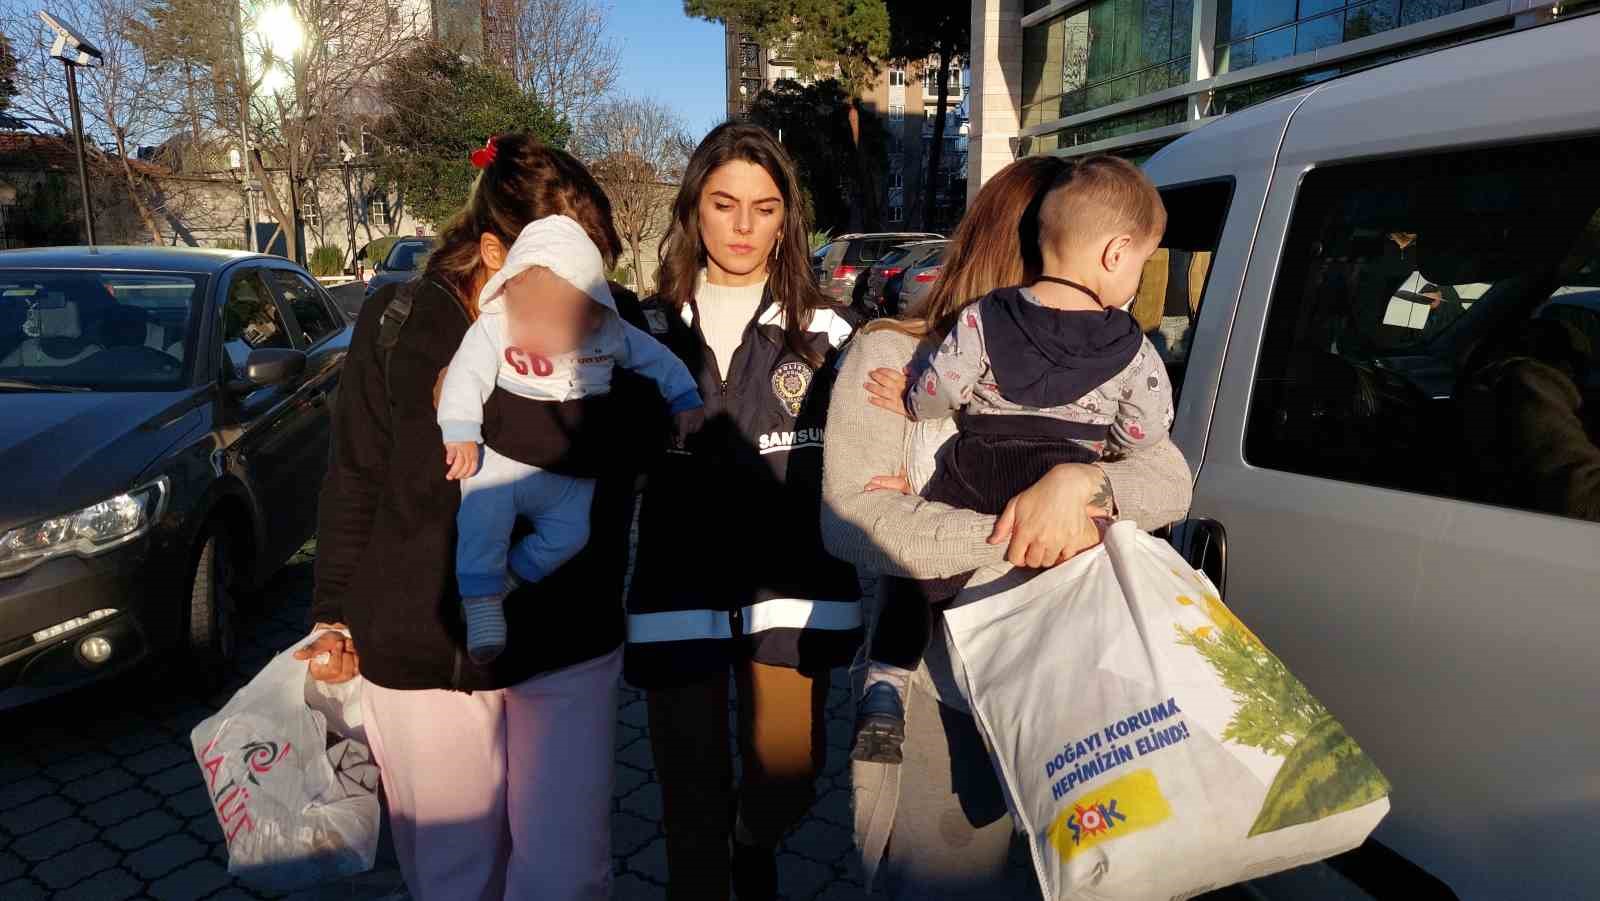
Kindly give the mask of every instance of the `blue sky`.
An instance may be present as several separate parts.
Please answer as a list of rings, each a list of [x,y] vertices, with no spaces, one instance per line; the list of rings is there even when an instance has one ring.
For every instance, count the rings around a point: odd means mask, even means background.
[[[622,74],[615,89],[620,94],[652,97],[674,107],[695,139],[726,118],[724,33],[722,25],[684,16],[680,0],[613,0],[608,30],[621,49]]]

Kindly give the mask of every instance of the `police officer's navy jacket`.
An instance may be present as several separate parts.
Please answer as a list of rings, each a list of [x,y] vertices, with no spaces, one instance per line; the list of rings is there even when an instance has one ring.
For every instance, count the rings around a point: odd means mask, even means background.
[[[659,296],[643,303],[649,331],[683,360],[695,377],[708,414],[705,428],[680,451],[669,451],[652,465],[642,504],[636,564],[628,599],[626,679],[639,687],[664,687],[702,679],[744,659],[816,673],[849,662],[861,640],[860,592],[854,569],[824,552],[819,531],[824,430],[836,356],[852,328],[834,309],[814,310],[804,338],[822,364],[814,368],[786,345],[781,309],[768,291],[747,328],[725,374],[697,324],[697,303],[677,307]]]

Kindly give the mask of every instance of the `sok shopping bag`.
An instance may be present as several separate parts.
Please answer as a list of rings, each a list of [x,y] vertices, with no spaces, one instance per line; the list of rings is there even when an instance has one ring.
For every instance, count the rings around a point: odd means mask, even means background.
[[[1388,782],[1340,724],[1222,602],[1212,585],[1167,544],[1127,522],[1111,527],[1102,546],[1016,587],[946,611],[948,643],[967,671],[969,702],[990,746],[1047,899],[1179,899],[1317,860],[1359,846],[1388,811]]]
[[[229,873],[254,886],[285,892],[371,870],[376,855],[380,824],[377,768],[361,738],[358,697],[361,679],[330,687],[310,679],[306,662],[292,656],[308,639],[277,655],[219,711],[191,730],[192,746],[228,848]],[[344,736],[329,734],[329,714]]]

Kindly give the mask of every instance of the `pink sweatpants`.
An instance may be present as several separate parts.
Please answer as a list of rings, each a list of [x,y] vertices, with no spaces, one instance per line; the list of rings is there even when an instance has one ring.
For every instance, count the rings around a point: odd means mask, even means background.
[[[366,684],[362,702],[368,736],[380,769],[402,874],[414,901],[494,901],[537,898],[552,901],[586,901],[609,898],[611,866],[609,814],[614,775],[615,692],[621,664],[621,651],[497,691],[464,693],[441,690],[397,691]]]

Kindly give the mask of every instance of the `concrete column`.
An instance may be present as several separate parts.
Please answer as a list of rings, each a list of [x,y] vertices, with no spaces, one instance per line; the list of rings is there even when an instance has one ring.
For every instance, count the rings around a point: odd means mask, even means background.
[[[1012,144],[1020,130],[1023,0],[975,0],[972,4],[971,67],[973,82],[969,99],[971,111],[968,164],[968,200],[970,204],[984,182],[1014,159]]]
[[[1215,76],[1215,42],[1218,8],[1218,0],[1193,0],[1193,20],[1189,79],[1191,83]],[[1188,100],[1188,117],[1191,121],[1203,118],[1209,108],[1209,98],[1203,95],[1193,95]]]

